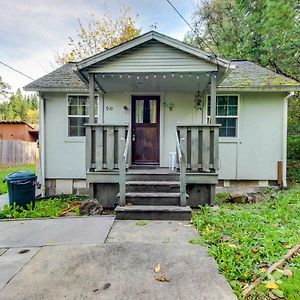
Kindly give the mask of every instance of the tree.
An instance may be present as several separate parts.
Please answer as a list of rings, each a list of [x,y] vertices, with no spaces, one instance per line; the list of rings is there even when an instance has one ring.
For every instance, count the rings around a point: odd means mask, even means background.
[[[300,34],[298,0],[218,0],[200,0],[193,15],[193,25],[200,37],[199,39],[194,32],[189,32],[186,36],[186,41],[193,43],[208,51],[211,49],[215,53],[230,59],[244,59],[256,62],[263,66],[270,67],[278,73],[291,77],[295,79],[300,79],[299,69],[300,65]]]
[[[5,96],[8,94],[8,89],[9,91],[10,87],[7,83],[3,82],[1,76],[0,77],[0,95]]]
[[[68,44],[69,50],[57,56],[56,63],[62,64],[74,61],[79,61],[83,59],[130,40],[140,35],[141,29],[137,28],[135,22],[135,18],[130,15],[130,9],[127,7],[120,10],[114,18],[105,15],[102,17],[96,17],[92,14],[90,22],[85,27],[79,18],[78,20],[79,26],[76,39],[69,37],[69,41]]]
[[[15,94],[10,97],[9,101],[5,101],[0,104],[0,119],[10,121],[25,121],[37,125],[38,123],[38,103],[36,95],[27,96],[27,97],[22,94],[20,89],[18,89]]]

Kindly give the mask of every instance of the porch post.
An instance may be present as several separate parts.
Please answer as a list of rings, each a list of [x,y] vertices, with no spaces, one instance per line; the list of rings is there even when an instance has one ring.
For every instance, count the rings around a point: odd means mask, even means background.
[[[212,72],[211,75],[211,122],[212,124],[216,124],[216,76],[217,78],[216,72]]]
[[[95,74],[91,73],[89,73],[89,123],[91,124],[95,124]]]

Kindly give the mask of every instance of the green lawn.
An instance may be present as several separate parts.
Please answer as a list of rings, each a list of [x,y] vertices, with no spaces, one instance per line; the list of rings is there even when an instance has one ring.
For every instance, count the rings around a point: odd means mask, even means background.
[[[30,164],[26,165],[20,165],[11,167],[1,168],[0,169],[0,195],[3,194],[7,193],[7,184],[5,183],[3,183],[3,179],[9,174],[17,171],[26,170],[36,173],[36,165],[34,164]]]
[[[196,211],[193,215],[193,222],[200,234],[200,238],[191,242],[202,244],[208,246],[210,254],[217,260],[220,272],[225,275],[238,297],[242,299],[242,288],[264,274],[266,268],[277,261],[284,256],[291,247],[300,242],[300,186],[291,190],[278,193],[276,198],[272,197],[260,203],[239,205],[235,204],[222,204],[218,210],[214,211],[208,207],[204,207]]]
[[[27,210],[21,207],[11,206],[5,206],[0,212],[0,219],[28,218],[56,217],[60,217],[63,212],[67,212],[69,216],[70,215],[80,215],[79,206],[83,200],[87,200],[85,196],[65,195],[60,196],[51,199],[47,199],[37,200],[34,210],[30,205]]]

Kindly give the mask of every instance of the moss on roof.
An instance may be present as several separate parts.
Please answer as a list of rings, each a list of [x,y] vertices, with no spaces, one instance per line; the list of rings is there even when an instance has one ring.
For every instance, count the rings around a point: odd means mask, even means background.
[[[243,88],[247,87],[252,88],[273,88],[285,86],[300,86],[299,82],[287,77],[281,75],[273,71],[266,68],[260,66],[254,63],[249,61],[233,60],[231,63],[237,67],[232,70],[219,86],[225,88]]]

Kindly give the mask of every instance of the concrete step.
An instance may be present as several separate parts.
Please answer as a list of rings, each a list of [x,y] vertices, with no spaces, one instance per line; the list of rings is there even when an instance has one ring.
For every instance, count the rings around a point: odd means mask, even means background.
[[[116,219],[119,220],[191,220],[191,215],[192,209],[188,206],[184,207],[176,206],[168,206],[146,205],[131,205],[129,206],[117,206],[115,210],[116,214]]]
[[[126,191],[129,192],[137,192],[156,193],[161,192],[178,193],[180,190],[180,182],[176,181],[129,181],[127,182],[126,183]]]
[[[179,174],[173,173],[155,173],[137,172],[128,171],[126,174],[126,180],[131,181],[178,181],[179,179]]]
[[[125,196],[126,202],[127,204],[138,205],[150,205],[169,206],[176,206],[180,204],[180,193],[160,192],[149,193],[143,192],[127,192]],[[188,198],[188,195],[185,196]],[[119,198],[119,193],[118,196]]]

